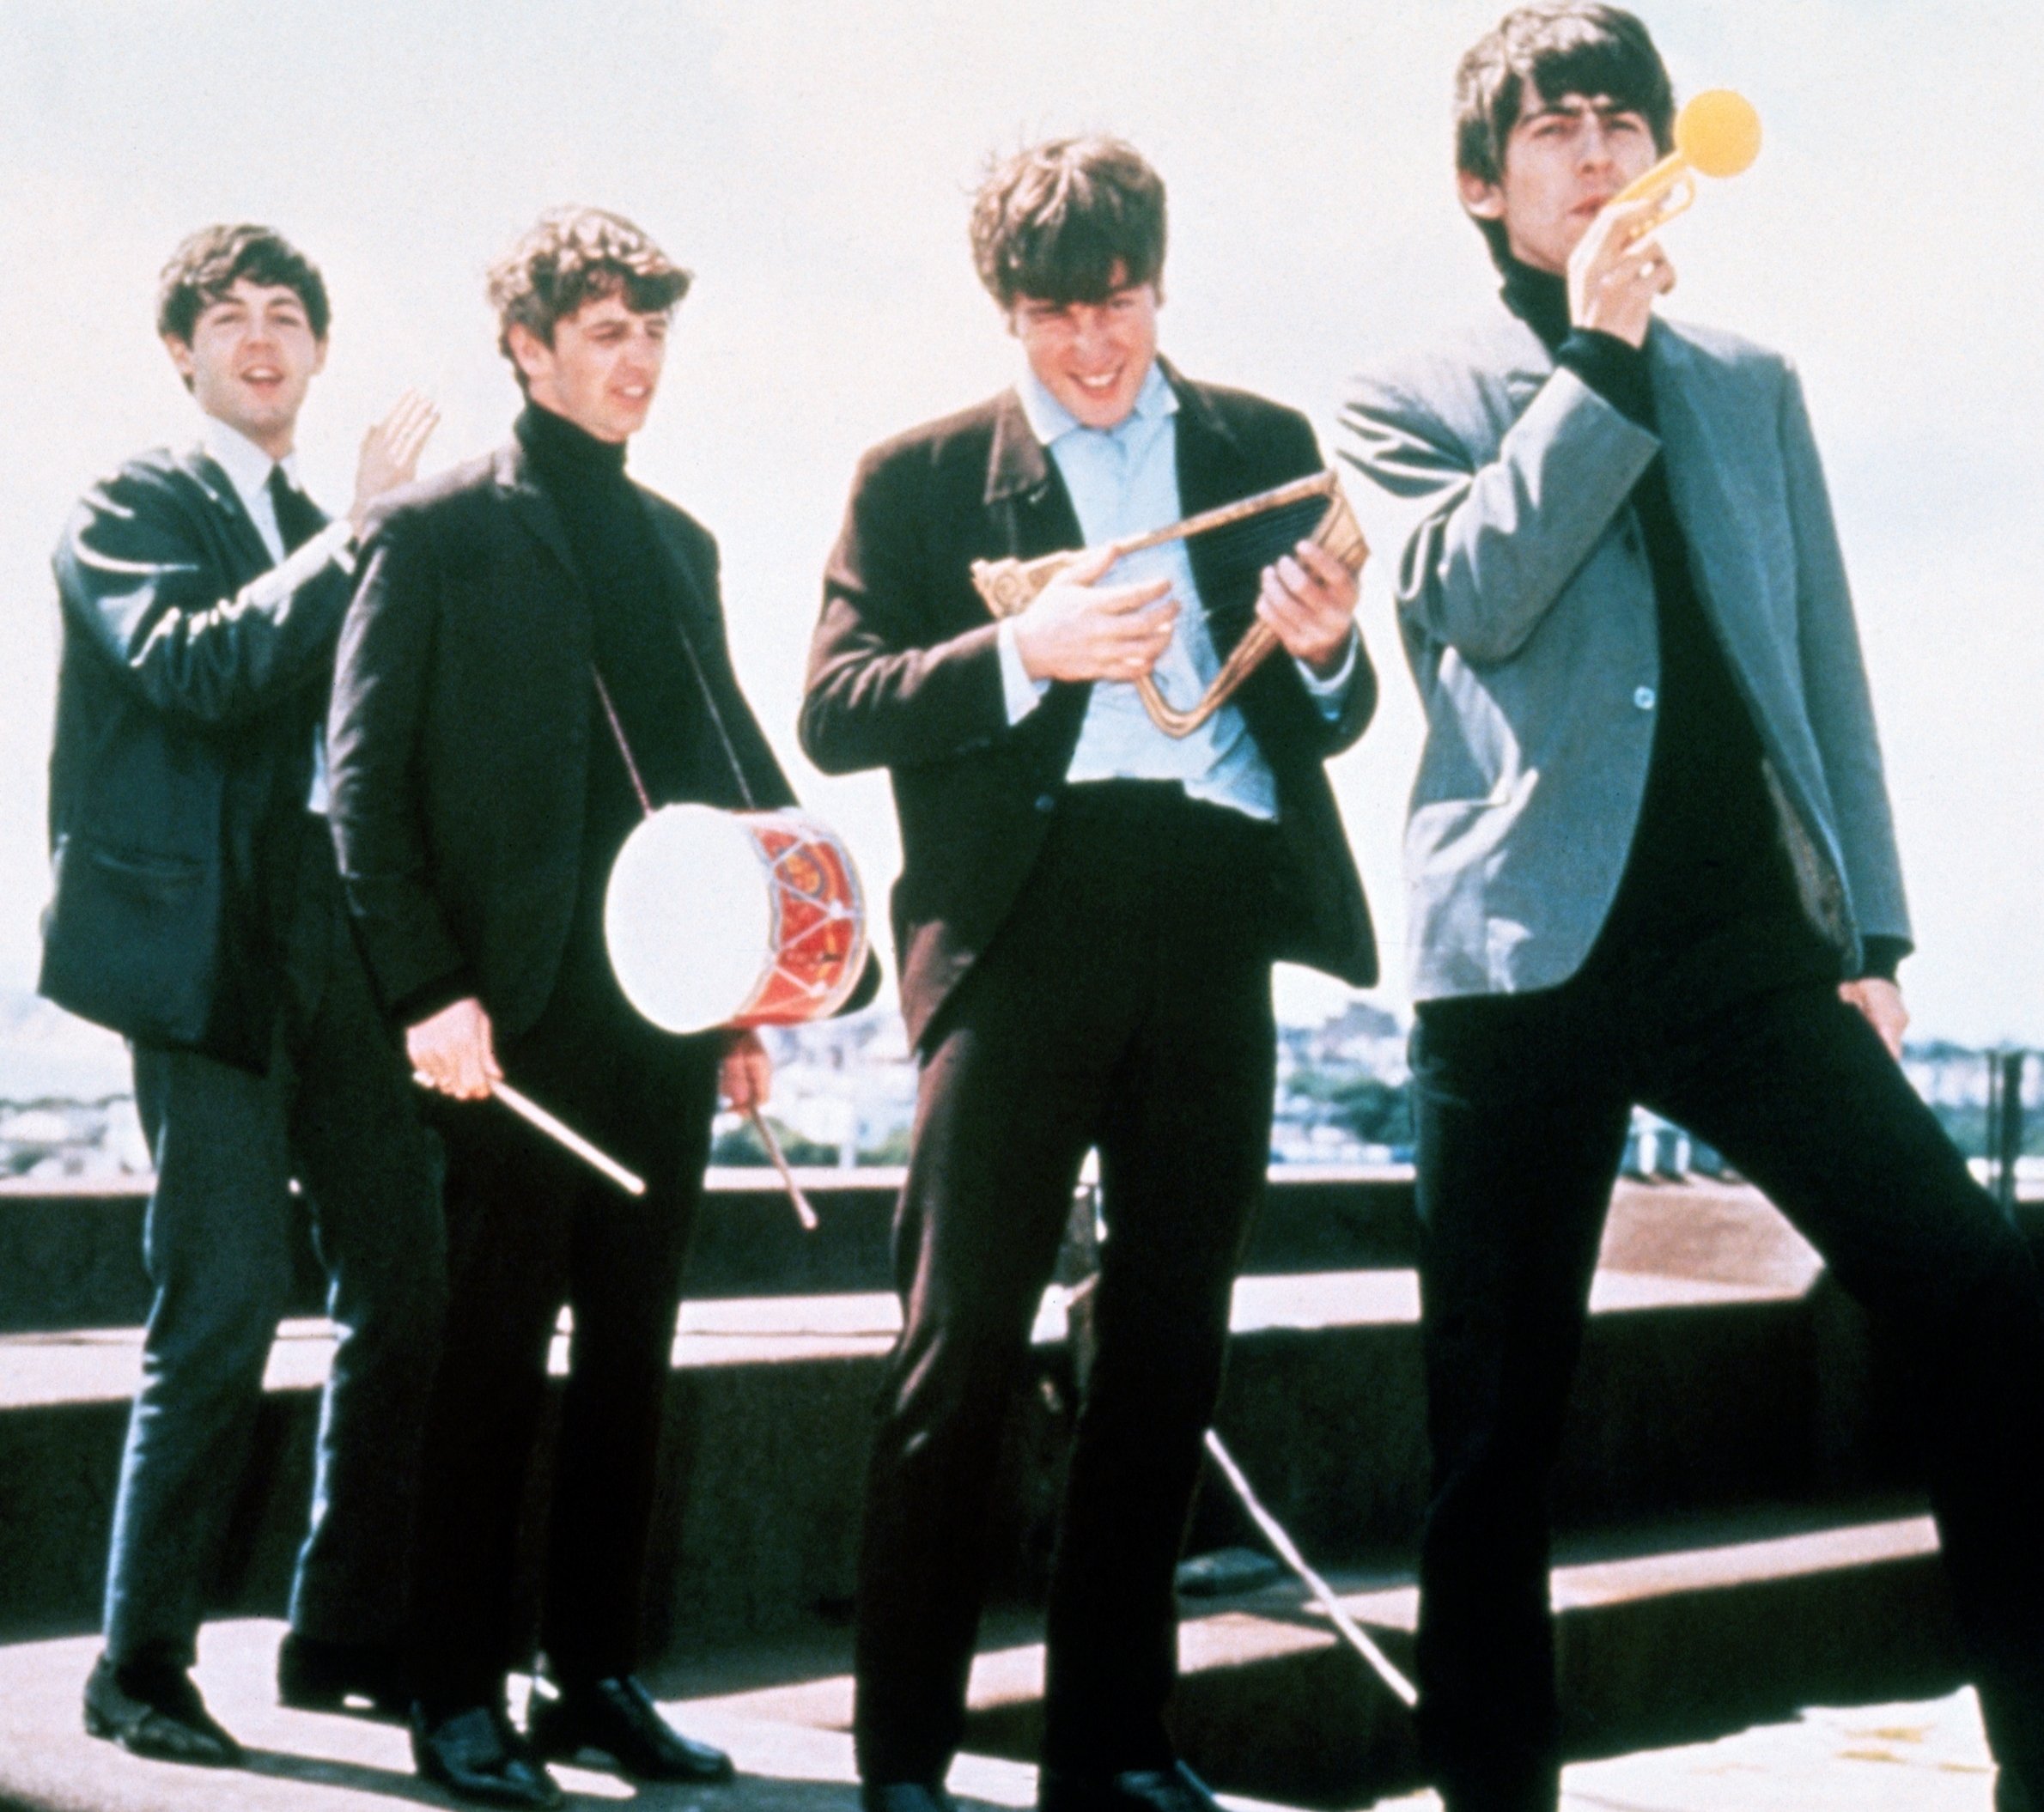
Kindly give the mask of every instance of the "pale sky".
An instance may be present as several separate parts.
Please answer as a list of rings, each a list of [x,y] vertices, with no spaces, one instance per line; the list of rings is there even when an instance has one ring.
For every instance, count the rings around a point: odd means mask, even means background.
[[[792,729],[821,571],[858,453],[879,438],[998,389],[1017,356],[970,271],[964,232],[969,197],[987,154],[1055,131],[1112,129],[1145,150],[1168,182],[1172,216],[1162,346],[1191,375],[1251,386],[1307,410],[1329,450],[1345,374],[1479,306],[1493,280],[1453,199],[1447,118],[1452,65],[1497,4],[1274,0],[1249,7],[1052,0],[982,10],[898,0],[262,6],[191,0],[0,0],[0,314],[9,350],[0,367],[0,988],[32,986],[46,878],[42,815],[56,635],[46,556],[73,499],[92,477],[142,446],[189,438],[194,418],[151,330],[155,271],[185,231],[216,218],[270,221],[322,265],[336,307],[331,362],[301,419],[301,452],[313,494],[344,508],[361,430],[405,384],[427,387],[446,411],[429,471],[501,440],[516,403],[480,292],[486,264],[543,206],[581,200],[628,213],[698,276],[633,471],[702,518],[722,542],[727,609],[739,676],[806,803],[849,837],[877,899],[897,866],[885,779],[822,780],[801,761]],[[1902,971],[1919,1034],[2044,1043],[2044,768],[2041,764],[2044,414],[2038,71],[2044,67],[2044,7],[1992,0],[1668,0],[1644,8],[1683,93],[1730,85],[1757,104],[1767,140],[1753,171],[1706,192],[1666,240],[1682,277],[1670,310],[1787,350],[1804,370],[1857,592],[1921,952]],[[1380,582],[1367,588],[1361,620],[1385,688],[1378,725],[1333,773],[1387,950],[1384,1006],[1404,1007],[1398,836],[1420,736],[1417,711]],[[1286,974],[1280,1004],[1295,1016],[1340,1004],[1335,985]]]

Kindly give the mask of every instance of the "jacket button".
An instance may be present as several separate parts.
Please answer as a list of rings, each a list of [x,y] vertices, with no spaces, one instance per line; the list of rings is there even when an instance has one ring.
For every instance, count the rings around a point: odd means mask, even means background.
[[[1653,709],[1657,702],[1657,693],[1652,686],[1642,685],[1637,688],[1633,696],[1633,702],[1637,708],[1644,712]]]
[[[1048,814],[1055,811],[1056,804],[1055,795],[1048,793],[1038,795],[1034,802],[1035,809],[1040,812]]]

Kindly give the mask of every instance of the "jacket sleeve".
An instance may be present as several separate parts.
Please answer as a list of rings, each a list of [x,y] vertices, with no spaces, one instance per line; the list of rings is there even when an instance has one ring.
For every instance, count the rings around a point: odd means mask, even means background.
[[[1779,425],[1797,568],[1798,652],[1807,709],[1834,806],[1855,918],[1862,936],[1909,940],[1910,926],[1873,708],[1839,538],[1798,374],[1785,367]]]
[[[927,465],[917,452],[869,454],[860,466],[843,529],[826,569],[823,610],[812,642],[799,733],[803,749],[821,770],[833,774],[938,762],[990,744],[1008,731],[995,624],[991,619],[946,637],[933,634],[936,602],[925,550],[928,510]]]
[[[1325,719],[1327,740],[1324,753],[1329,757],[1344,751],[1359,742],[1372,720],[1379,696],[1378,680],[1359,624],[1354,637],[1354,662],[1338,714],[1331,719]]]
[[[427,690],[441,598],[439,578],[428,534],[402,514],[386,520],[368,545],[360,587],[342,629],[328,728],[330,813],[340,870],[368,964],[382,998],[395,1016],[407,1023],[469,992],[465,955],[450,930],[433,886],[420,777]]]
[[[133,465],[88,492],[66,527],[52,560],[61,607],[72,628],[100,650],[154,709],[209,724],[229,723],[265,711],[319,672],[329,654],[350,593],[350,581],[332,556],[332,542],[314,541],[234,592],[223,591],[218,568],[190,502],[178,496],[166,475]]]
[[[1454,649],[1473,666],[1508,660],[1530,638],[1607,529],[1658,450],[1658,437],[1633,423],[1570,370],[1557,369],[1502,438],[1494,459],[1479,465],[1436,410],[1394,382],[1369,378],[1358,380],[1341,417],[1349,443],[1341,456],[1368,480],[1380,505],[1366,521],[1393,563],[1390,583],[1398,611],[1433,641]]]

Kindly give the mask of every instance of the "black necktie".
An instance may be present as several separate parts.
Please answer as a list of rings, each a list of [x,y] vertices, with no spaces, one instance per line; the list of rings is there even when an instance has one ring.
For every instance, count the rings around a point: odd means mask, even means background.
[[[266,484],[275,514],[277,528],[288,556],[325,526],[325,517],[291,482],[280,464],[272,467]]]

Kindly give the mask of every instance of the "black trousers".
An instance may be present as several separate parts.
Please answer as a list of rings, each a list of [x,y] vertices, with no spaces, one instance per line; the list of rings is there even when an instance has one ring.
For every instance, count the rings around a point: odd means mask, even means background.
[[[1084,1773],[1157,1765],[1173,1754],[1162,1715],[1177,1671],[1173,1573],[1225,1352],[1232,1277],[1267,1167],[1274,1057],[1267,953],[1275,832],[1236,812],[1189,802],[1176,786],[1116,781],[1067,789],[1044,853],[1007,920],[933,1026],[924,1047],[913,1148],[894,1238],[905,1325],[878,1408],[860,1557],[855,1733],[861,1777],[871,1782],[940,1780],[958,1748],[985,1572],[984,1533],[1002,1426],[1088,1147],[1099,1150],[1105,1229],[1096,1298],[1097,1353],[1077,1424],[1050,1589],[1046,1763]]]
[[[289,1297],[299,1209],[289,1191],[294,1177],[304,1184],[338,1337],[321,1408],[310,1531],[300,1552],[289,1602],[293,1627],[321,1640],[389,1645],[400,1639],[417,1463],[445,1304],[445,1252],[434,1156],[420,1125],[408,1073],[382,1022],[349,927],[326,821],[308,815],[301,828],[297,885],[284,946],[284,992],[268,1070],[260,1075],[193,1052],[137,1044],[133,1052],[137,1104],[157,1169],[143,1239],[154,1296],[114,1511],[104,1614],[107,1651],[116,1662],[158,1661],[188,1668],[254,1434],[266,1359]]]
[[[1421,1554],[1421,1742],[1451,1812],[1518,1812],[1555,1806],[1559,1766],[1548,1574],[1547,1490],[1610,1191],[1634,1102],[1679,1122],[1722,1151],[1802,1231],[1924,1382],[1931,1493],[1944,1554],[2004,1778],[2044,1788],[2044,1493],[2030,1464],[2044,1404],[2044,1302],[2029,1252],[1862,1018],[1821,982],[1711,1003],[1654,963],[1599,958],[1574,982],[1540,994],[1423,1005],[1414,1037],[1425,1359],[1434,1474]]]
[[[648,1181],[647,1194],[634,1199],[497,1104],[435,1100],[430,1111],[446,1144],[452,1304],[429,1420],[416,1553],[411,1651],[417,1693],[432,1715],[501,1698],[506,1674],[526,1659],[526,1631],[516,1625],[512,1590],[520,1513],[538,1432],[550,1345],[562,1304],[573,1310],[569,1367],[553,1471],[540,1635],[551,1673],[566,1682],[590,1681],[635,1670],[662,1413],[686,1249],[707,1158],[721,1039],[666,1037],[635,1018],[607,988],[599,952],[581,952],[538,1026],[497,1052],[508,1079]]]

